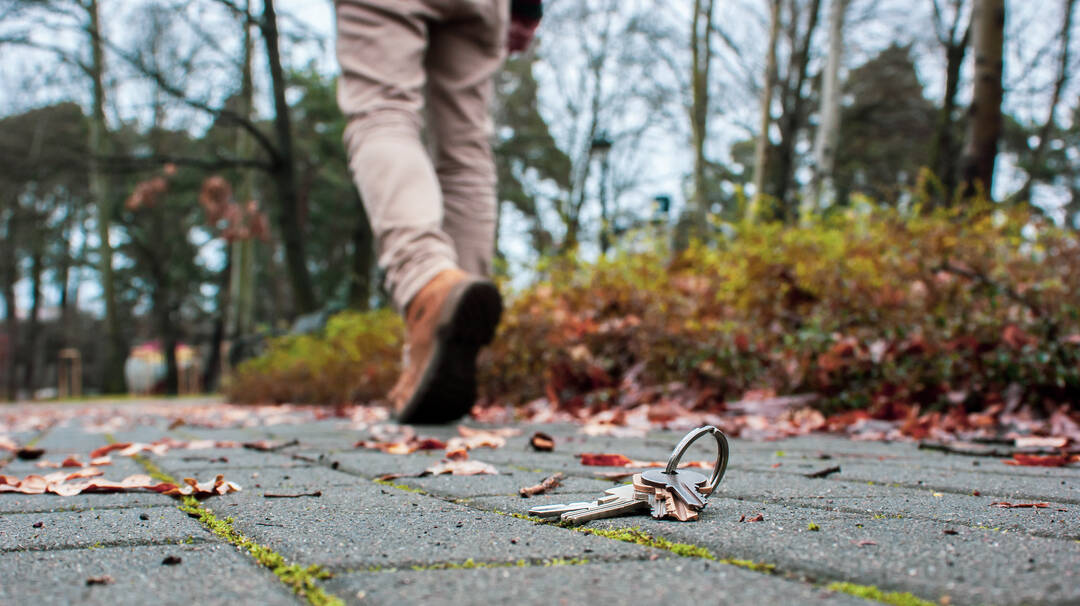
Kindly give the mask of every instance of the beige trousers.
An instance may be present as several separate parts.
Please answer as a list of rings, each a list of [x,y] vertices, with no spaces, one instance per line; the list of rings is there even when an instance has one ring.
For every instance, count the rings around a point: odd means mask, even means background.
[[[387,287],[396,305],[403,311],[414,295],[438,273],[453,266],[478,275],[490,275],[494,246],[496,214],[495,171],[490,142],[494,132],[490,112],[494,74],[504,58],[509,17],[509,0],[336,0],[337,54],[342,73],[338,86],[338,103],[349,121],[344,136],[351,172],[361,193],[375,236],[379,265],[385,272]],[[430,149],[426,149],[420,134],[423,127]]]

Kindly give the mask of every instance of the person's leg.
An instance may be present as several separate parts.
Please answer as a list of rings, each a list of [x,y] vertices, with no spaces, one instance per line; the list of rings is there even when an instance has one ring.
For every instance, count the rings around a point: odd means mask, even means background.
[[[442,229],[453,241],[460,267],[472,274],[491,275],[496,233],[496,172],[491,150],[491,140],[494,134],[491,113],[494,75],[505,57],[509,0],[465,0],[461,3],[467,9],[446,23],[432,25],[426,63],[429,82],[428,116],[436,171],[443,196],[444,212]]]
[[[385,271],[387,289],[402,312],[415,295],[440,272],[457,267],[457,255],[451,239],[443,230],[443,201],[437,177],[420,137],[426,76],[424,66],[429,24],[441,16],[424,0],[337,0],[336,5],[337,27],[336,53],[342,70],[337,99],[348,120],[345,136],[350,168],[362,195],[375,238],[379,266]]]
[[[443,201],[436,174],[419,138],[424,97],[425,72],[424,57],[428,53],[429,27],[455,19],[464,11],[496,0],[337,0],[338,54],[342,69],[338,101],[349,120],[345,136],[351,167],[369,213],[379,255],[393,298],[405,315],[407,331],[402,374],[388,397],[400,422],[439,423],[456,419],[470,411],[476,396],[476,356],[479,348],[491,341],[501,312],[501,299],[495,284],[459,270],[453,242],[443,229]]]

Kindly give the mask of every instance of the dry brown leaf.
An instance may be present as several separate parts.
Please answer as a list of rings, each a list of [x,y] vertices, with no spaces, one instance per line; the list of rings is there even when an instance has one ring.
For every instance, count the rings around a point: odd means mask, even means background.
[[[764,521],[764,517],[762,513],[759,513],[754,516],[750,518],[740,519],[740,523],[744,521],[749,523],[762,522]]]
[[[102,576],[88,577],[85,582],[87,586],[100,585],[105,585],[114,583],[114,579],[108,575],[100,575]]]
[[[497,475],[498,473],[494,466],[489,464],[474,460],[456,461],[444,460],[439,463],[426,469],[421,475],[441,475],[446,474],[467,476],[474,475]]]
[[[550,452],[554,450],[555,442],[551,436],[545,433],[539,431],[534,433],[530,440],[530,445],[535,451],[542,452]]]
[[[526,498],[536,495],[542,494],[559,486],[564,476],[560,471],[544,479],[539,483],[533,486],[521,488],[519,492],[521,497]]]
[[[1007,502],[995,502],[990,504],[992,506],[1002,508],[1048,508],[1049,504],[1044,502],[1038,503],[1017,503],[1015,504]]]
[[[12,451],[13,452],[19,449],[18,445],[11,439],[7,436],[0,435],[0,450]]]
[[[1067,455],[1034,455],[1019,453],[1014,453],[1012,460],[1003,460],[1006,465],[1021,466],[1059,467],[1067,465],[1071,462],[1071,457]]]
[[[446,444],[447,451],[460,450],[470,450],[483,447],[495,449],[505,446],[506,442],[505,438],[491,433],[475,433],[468,436],[456,437],[451,438]]]

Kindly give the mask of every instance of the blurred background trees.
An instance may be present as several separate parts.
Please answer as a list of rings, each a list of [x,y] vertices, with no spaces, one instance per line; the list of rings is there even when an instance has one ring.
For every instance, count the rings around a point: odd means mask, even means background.
[[[865,200],[913,214],[989,200],[1004,209],[1025,207],[1068,230],[1080,220],[1080,86],[1073,0],[1028,3],[981,0],[549,0],[536,47],[508,61],[497,81],[494,142],[500,180],[499,271],[518,289],[541,277],[544,259],[561,253],[592,259],[641,245],[640,232],[684,250],[694,239],[717,248],[738,237],[737,224],[805,225]],[[216,388],[221,368],[257,352],[265,335],[318,330],[334,312],[384,307],[367,220],[352,182],[340,138],[346,123],[336,106],[332,3],[289,0],[0,0],[0,267],[0,387],[8,399],[55,387],[57,352],[74,347],[82,353],[88,392],[123,392],[123,363],[134,344],[158,342],[166,367],[161,388],[174,393],[179,387],[176,344],[194,346],[204,387]]]

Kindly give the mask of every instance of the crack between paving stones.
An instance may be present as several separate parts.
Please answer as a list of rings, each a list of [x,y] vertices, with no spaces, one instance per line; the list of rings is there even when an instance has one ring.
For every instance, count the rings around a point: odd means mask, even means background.
[[[0,553],[46,552],[61,551],[91,551],[99,549],[122,548],[152,546],[178,546],[190,544],[199,545],[210,543],[209,539],[190,536],[185,539],[176,541],[153,541],[139,540],[99,541],[92,544],[64,544],[45,546],[23,546],[12,548],[0,547]]]
[[[203,506],[195,497],[183,497],[183,503],[176,508],[189,516],[197,518],[205,530],[245,552],[258,564],[268,569],[288,588],[295,594],[303,598],[313,606],[344,606],[344,602],[338,597],[325,591],[318,582],[332,576],[324,567],[317,565],[304,566],[294,563],[290,564],[284,556],[235,530],[230,516],[223,520],[217,517],[212,510]],[[157,479],[178,485],[181,483],[165,472],[148,458],[135,454],[132,458],[144,468],[148,474]],[[117,442],[110,433],[104,436],[109,443]]]
[[[19,515],[23,514],[34,515],[56,514],[79,513],[88,513],[98,511],[108,511],[127,510],[146,509],[169,508],[173,507],[173,504],[163,503],[156,504],[146,503],[148,504],[116,505],[96,505],[86,508],[82,508],[73,505],[66,509],[53,507],[48,509],[30,509],[14,511],[0,511],[0,515]]]

